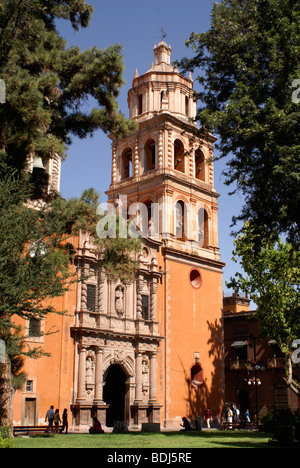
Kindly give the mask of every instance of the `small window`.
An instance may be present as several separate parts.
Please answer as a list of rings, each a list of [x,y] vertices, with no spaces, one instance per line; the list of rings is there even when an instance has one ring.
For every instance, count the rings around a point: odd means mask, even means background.
[[[149,296],[147,295],[142,295],[142,316],[145,321],[151,320],[150,319],[149,302]]]
[[[202,284],[202,280],[200,272],[196,269],[192,269],[190,273],[190,282],[193,287],[197,289],[199,289],[200,288]]]
[[[194,365],[191,370],[191,382],[193,386],[198,387],[204,384],[204,374],[203,369],[200,363]]]
[[[235,358],[240,360],[241,361],[246,361],[248,358],[248,346],[242,346],[238,348],[235,348]]]
[[[90,312],[95,312],[96,308],[96,286],[94,285],[88,284],[87,287],[87,310],[92,311]]]
[[[26,392],[33,392],[33,381],[31,380],[27,380],[26,383]]]
[[[29,337],[40,337],[41,335],[41,322],[40,320],[35,318],[31,318],[29,321]]]

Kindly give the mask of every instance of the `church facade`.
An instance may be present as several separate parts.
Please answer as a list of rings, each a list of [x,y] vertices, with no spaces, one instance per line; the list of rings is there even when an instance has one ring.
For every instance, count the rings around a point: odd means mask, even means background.
[[[25,360],[26,383],[23,389],[16,392],[14,400],[14,424],[42,424],[48,408],[53,405],[62,412],[65,407],[70,411],[69,423],[75,428],[90,426],[95,414],[104,426],[112,427],[115,421],[126,421],[130,427],[149,422],[158,423],[165,427],[179,426],[182,416],[193,418],[204,413],[209,406],[215,416],[221,415],[224,389],[222,315],[222,267],[218,243],[218,196],[214,187],[213,150],[214,138],[201,130],[193,120],[196,114],[196,104],[192,78],[183,76],[171,64],[171,48],[163,40],[154,49],[155,62],[147,72],[140,77],[136,71],[128,98],[130,117],[137,122],[137,130],[120,140],[112,137],[112,179],[107,193],[110,212],[120,216],[132,227],[132,235],[141,235],[142,249],[138,257],[138,267],[134,281],[126,283],[109,279],[104,271],[97,268],[98,259],[93,247],[93,241],[86,232],[73,239],[77,252],[76,257],[71,267],[81,281],[72,286],[65,296],[53,301],[58,310],[68,310],[66,315],[47,318],[45,323],[38,324],[46,334],[40,337],[30,322],[25,324],[27,346],[39,344],[52,355],[35,361]],[[56,334],[47,333],[54,329],[58,330]],[[99,235],[105,234],[99,225]]]

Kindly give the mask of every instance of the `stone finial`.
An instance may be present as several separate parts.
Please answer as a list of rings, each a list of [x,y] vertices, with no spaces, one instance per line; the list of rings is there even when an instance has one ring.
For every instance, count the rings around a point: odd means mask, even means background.
[[[161,41],[158,45],[157,47],[156,44],[154,48],[155,60],[155,65],[157,65],[161,63],[165,63],[169,65],[170,65],[170,61],[172,48],[171,48],[170,44],[169,47],[165,41]]]

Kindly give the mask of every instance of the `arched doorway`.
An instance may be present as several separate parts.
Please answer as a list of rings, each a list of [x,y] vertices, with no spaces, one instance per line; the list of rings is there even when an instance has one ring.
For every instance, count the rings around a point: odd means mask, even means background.
[[[105,376],[105,383],[103,391],[103,398],[106,404],[110,405],[106,413],[106,427],[114,427],[114,421],[123,421],[126,419],[125,408],[126,386],[126,375],[122,369],[119,365],[111,365],[108,369]]]

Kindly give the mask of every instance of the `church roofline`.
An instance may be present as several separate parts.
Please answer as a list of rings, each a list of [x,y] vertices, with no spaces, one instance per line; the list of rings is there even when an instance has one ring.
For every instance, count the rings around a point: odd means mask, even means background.
[[[165,246],[161,249],[164,255],[178,259],[185,259],[188,263],[194,262],[199,268],[217,268],[222,274],[222,270],[227,264],[219,260],[211,259],[195,254],[185,252],[181,250],[179,251],[175,248],[169,246]]]

